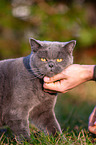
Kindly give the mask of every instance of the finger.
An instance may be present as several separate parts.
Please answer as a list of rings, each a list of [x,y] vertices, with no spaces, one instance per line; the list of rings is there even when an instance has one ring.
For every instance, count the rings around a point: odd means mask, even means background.
[[[96,107],[95,107],[90,115],[89,120],[89,125],[92,126],[93,126],[96,120]]]
[[[96,115],[96,105],[93,110],[95,117]]]
[[[56,83],[44,83],[43,86],[45,89],[51,90],[55,90],[56,86],[57,86]]]
[[[88,128],[90,132],[96,134],[96,126],[89,126]]]
[[[46,89],[55,91],[59,91],[59,87],[57,86],[61,85],[57,82],[53,83],[44,83],[43,87]]]
[[[64,71],[50,78],[45,76],[44,78],[44,82],[48,82],[46,83],[51,82],[52,82],[60,80],[65,78],[66,80],[66,75],[64,73]]]
[[[88,126],[94,126],[94,122],[95,120],[93,115],[92,112],[89,118],[89,121]]]
[[[95,127],[96,125],[96,120],[94,123]]]
[[[63,88],[60,82],[62,81],[56,81],[58,82],[50,83],[44,83],[43,87],[46,89],[55,91],[61,93],[63,93],[65,91],[64,88],[64,86]]]
[[[44,89],[44,92],[53,93],[58,93],[56,91],[52,91],[50,90]]]

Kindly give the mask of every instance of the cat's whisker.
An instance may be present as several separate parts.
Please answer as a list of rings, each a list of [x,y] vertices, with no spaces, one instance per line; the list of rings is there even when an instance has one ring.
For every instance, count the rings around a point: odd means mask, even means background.
[[[40,78],[42,77],[43,79],[44,75],[45,74],[41,74],[39,70],[36,68],[32,68],[31,70],[31,68],[27,70],[32,71],[34,72],[32,73],[37,75],[31,78],[33,79]]]
[[[39,70],[35,69],[28,69],[28,71],[39,72],[41,72]]]
[[[42,76],[42,79],[45,75],[40,73],[40,71],[36,68],[32,68],[31,70],[31,68],[27,70],[32,71],[34,76],[33,75],[32,79],[41,78]],[[36,76],[35,77],[35,75],[36,75]]]
[[[37,78],[41,78],[39,77],[42,76],[42,79],[45,75],[44,74],[40,74],[40,75],[35,76],[31,78],[32,80]]]
[[[33,68],[31,69],[31,68],[27,70],[37,70],[37,68]]]
[[[30,69],[27,70],[36,71],[40,71],[38,69],[34,68]]]
[[[41,72],[37,70],[33,70],[29,69],[28,71],[32,71],[33,73],[37,73],[35,72],[39,73]]]

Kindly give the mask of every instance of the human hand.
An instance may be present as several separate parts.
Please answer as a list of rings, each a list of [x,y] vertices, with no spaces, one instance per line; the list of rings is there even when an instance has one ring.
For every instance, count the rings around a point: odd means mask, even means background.
[[[96,134],[96,105],[92,112],[89,118],[88,129],[90,132]]]
[[[43,86],[45,90],[49,92],[49,90],[54,90],[52,91],[64,93],[77,86],[82,83],[87,81],[93,79],[93,75],[94,65],[84,65],[74,64],[69,66],[60,73],[50,78],[46,77],[44,77],[44,84]]]

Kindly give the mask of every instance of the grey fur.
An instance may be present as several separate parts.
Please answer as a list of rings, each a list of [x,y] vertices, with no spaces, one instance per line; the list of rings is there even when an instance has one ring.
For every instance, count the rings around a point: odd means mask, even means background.
[[[60,72],[69,65],[73,63],[73,58],[72,54],[73,48],[74,48],[76,43],[75,40],[74,40],[67,42],[55,42],[41,41],[30,38],[30,42],[32,51],[30,55],[26,57],[16,58],[18,59],[12,59],[0,61],[0,125],[2,126],[5,124],[9,126],[12,130],[14,134],[20,142],[22,140],[21,135],[23,135],[26,139],[30,139],[29,122],[29,117],[30,115],[31,122],[35,124],[35,125],[46,133],[52,134],[56,134],[56,131],[62,132],[59,124],[55,116],[54,109],[57,97],[56,94],[52,94],[44,92],[42,87],[43,83],[43,78],[45,75],[48,76],[52,76]],[[47,60],[47,62],[41,62],[40,58],[44,56]],[[56,61],[57,58],[62,58],[63,60],[62,62],[58,63]],[[49,66],[52,65],[52,67]]]

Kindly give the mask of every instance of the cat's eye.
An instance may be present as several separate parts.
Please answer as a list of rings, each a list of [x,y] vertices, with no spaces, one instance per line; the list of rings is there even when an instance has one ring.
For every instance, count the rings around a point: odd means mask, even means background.
[[[43,62],[47,61],[46,58],[41,58],[41,62],[42,60]]]
[[[57,62],[62,62],[64,60],[62,59],[57,59]]]

